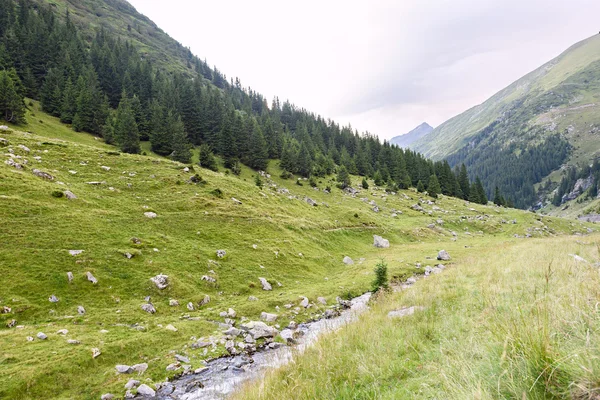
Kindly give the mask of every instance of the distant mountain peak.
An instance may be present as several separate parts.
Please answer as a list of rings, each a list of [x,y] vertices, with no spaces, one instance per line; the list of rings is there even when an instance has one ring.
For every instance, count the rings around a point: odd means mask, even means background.
[[[403,135],[397,136],[391,139],[389,143],[405,148],[409,148],[412,143],[424,137],[430,133],[435,129],[426,122],[424,122],[418,126],[414,129],[407,133]]]

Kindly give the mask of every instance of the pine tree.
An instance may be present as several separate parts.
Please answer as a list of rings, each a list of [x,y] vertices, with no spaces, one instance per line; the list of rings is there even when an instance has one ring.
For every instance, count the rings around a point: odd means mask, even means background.
[[[349,174],[345,166],[343,166],[343,165],[339,167],[337,178],[338,186],[340,189],[345,189],[351,185],[350,175]]]
[[[68,78],[63,91],[63,95],[61,107],[60,118],[61,122],[69,124],[72,123],[74,118],[77,111],[77,105],[76,101],[78,96],[75,87],[72,83],[70,78]]]
[[[312,159],[309,152],[308,147],[304,141],[300,147],[300,151],[298,154],[296,165],[296,170],[301,176],[306,177],[310,176],[312,169]]]
[[[423,193],[425,190],[425,188],[423,183],[420,179],[417,184],[417,192],[419,193]]]
[[[366,178],[363,177],[362,181],[361,185],[362,183],[362,188],[366,190],[369,189],[369,185],[366,179]]]
[[[210,146],[206,144],[202,144],[199,148],[199,164],[201,167],[209,169],[216,172],[218,169],[216,158],[211,150]]]
[[[377,170],[375,173],[373,178],[375,186],[379,186],[377,187],[383,186],[385,181],[384,180],[380,171],[381,170]]]
[[[114,128],[115,122],[113,116],[109,114],[103,126],[102,127],[102,133],[101,131],[102,137],[103,137],[106,144],[113,144],[115,140],[114,135]]]
[[[466,200],[470,198],[470,183],[465,164],[462,164],[458,175],[458,183],[462,192],[463,198],[464,199]]]
[[[482,183],[479,177],[478,178],[477,176],[475,185],[477,193],[478,193],[479,203],[483,205],[487,204],[488,201],[486,193]]]
[[[430,197],[435,198],[437,198],[440,193],[441,193],[441,189],[440,184],[436,175],[432,174],[430,177],[427,188],[427,191]]]
[[[12,77],[8,71],[0,71],[0,115],[5,121],[17,124],[25,122],[24,118],[25,108],[23,97],[19,94],[15,80],[16,78]]]
[[[171,147],[173,151],[171,155],[171,158],[176,161],[183,163],[189,163],[191,159],[191,152],[190,145],[188,141],[183,122],[179,116],[177,116],[172,123],[170,129],[172,133],[172,142]]]
[[[496,186],[495,189],[493,202],[498,206],[504,206],[505,204],[505,202],[501,194],[498,186]]]
[[[267,168],[268,160],[268,152],[266,142],[264,138],[261,130],[256,121],[257,120],[252,120],[252,130],[248,146],[249,148],[248,162],[247,165],[256,170],[264,170]]]
[[[122,93],[122,98],[119,104],[116,115],[114,132],[115,140],[123,152],[136,154],[141,152],[138,131],[130,101],[126,93]]]

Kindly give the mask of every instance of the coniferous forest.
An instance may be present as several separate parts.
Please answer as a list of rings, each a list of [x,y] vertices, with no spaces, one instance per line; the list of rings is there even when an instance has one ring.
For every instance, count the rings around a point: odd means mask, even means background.
[[[242,163],[256,170],[265,170],[269,159],[278,159],[286,176],[319,177],[339,172],[342,167],[347,173],[373,178],[376,184],[393,190],[415,187],[434,196],[439,193],[485,204],[488,198],[478,177],[472,183],[464,165],[457,165],[453,171],[447,161],[431,162],[418,153],[396,147],[367,132],[360,134],[349,126],[344,127],[286,101],[275,98],[270,105],[262,95],[242,85],[239,79],[230,79],[189,52],[186,72],[170,71],[145,58],[130,42],[99,28],[92,40],[85,41],[67,11],[64,15],[30,0],[0,0],[0,110],[4,120],[17,124],[24,123],[25,106],[24,97],[39,100],[44,111],[71,125],[74,130],[93,134],[129,153],[141,153],[140,141],[149,141],[153,152],[184,163],[190,163],[192,146],[200,146],[200,165],[216,170],[215,154],[223,159],[225,167],[236,173]],[[511,201],[496,195],[497,204],[511,205]]]

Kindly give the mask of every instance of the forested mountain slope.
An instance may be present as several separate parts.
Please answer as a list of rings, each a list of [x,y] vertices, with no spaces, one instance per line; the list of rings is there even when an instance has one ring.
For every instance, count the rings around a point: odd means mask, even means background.
[[[530,207],[539,200],[533,186],[565,164],[589,165],[597,155],[600,148],[597,132],[600,121],[600,35],[596,35],[575,45],[555,59],[517,81],[485,102],[448,121],[437,128],[424,140],[415,143],[414,148],[435,159],[448,159],[451,165],[465,162],[472,177],[480,176],[489,195],[497,185],[521,207]],[[556,189],[560,177],[553,176],[553,180],[544,193]]]

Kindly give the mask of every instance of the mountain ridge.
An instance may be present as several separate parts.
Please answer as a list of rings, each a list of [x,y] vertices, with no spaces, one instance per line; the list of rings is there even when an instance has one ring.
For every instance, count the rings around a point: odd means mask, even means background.
[[[430,126],[427,122],[424,122],[406,134],[397,136],[390,139],[390,143],[404,148],[411,148],[411,145],[418,140],[424,137],[433,131],[434,128]]]

